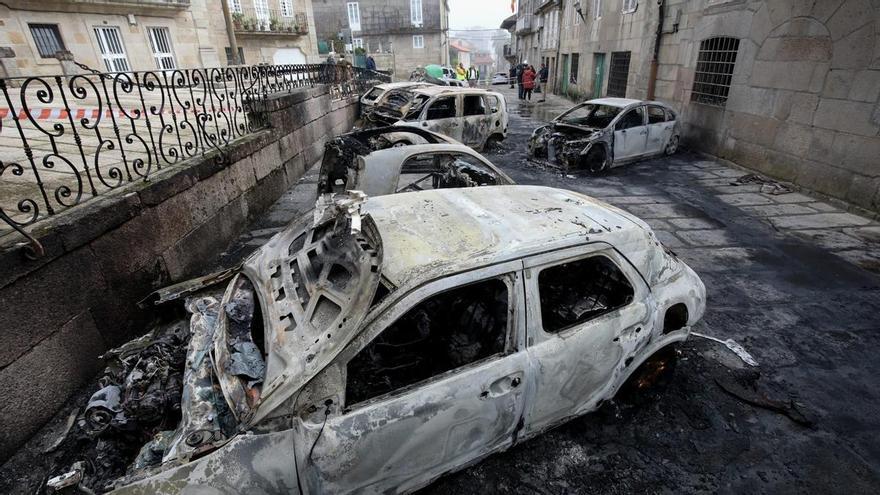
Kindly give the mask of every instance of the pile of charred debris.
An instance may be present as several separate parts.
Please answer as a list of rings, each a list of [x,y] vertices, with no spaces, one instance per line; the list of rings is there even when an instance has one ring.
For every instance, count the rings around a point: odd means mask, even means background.
[[[74,411],[68,419],[59,437],[44,452],[51,477],[41,485],[38,493],[70,492],[101,493],[147,476],[163,463],[182,463],[214,450],[215,446],[236,433],[238,423],[224,396],[214,371],[215,329],[220,316],[228,319],[226,345],[229,358],[223,361],[227,372],[244,380],[249,394],[258,396],[265,369],[262,348],[251,338],[251,323],[260,317],[249,282],[234,284],[227,304],[221,305],[222,292],[208,292],[199,280],[194,286],[202,290],[169,291],[173,299],[191,291],[188,297],[175,300],[163,315],[163,321],[145,335],[107,352],[101,358],[106,364],[87,403]]]

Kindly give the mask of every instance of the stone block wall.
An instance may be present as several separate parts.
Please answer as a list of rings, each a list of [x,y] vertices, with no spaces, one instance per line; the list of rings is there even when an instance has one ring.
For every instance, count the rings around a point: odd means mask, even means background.
[[[97,356],[146,330],[152,314],[137,308],[136,303],[153,290],[203,273],[256,216],[263,212],[321,158],[325,140],[350,129],[357,116],[357,101],[331,101],[326,88],[303,89],[269,99],[267,110],[270,128],[235,141],[224,164],[208,156],[165,169],[147,182],[140,182],[114,195],[97,198],[43,222],[35,233],[47,251],[45,256],[33,262],[25,259],[20,248],[0,248],[0,351],[0,463],[53,415],[74,391],[94,377],[101,367]]]

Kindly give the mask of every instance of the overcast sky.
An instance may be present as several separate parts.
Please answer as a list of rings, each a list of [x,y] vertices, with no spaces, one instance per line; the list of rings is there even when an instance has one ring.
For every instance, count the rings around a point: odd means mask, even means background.
[[[510,8],[511,0],[449,0],[450,17],[450,25],[451,29],[464,29],[476,27],[498,28],[503,20],[512,14]]]

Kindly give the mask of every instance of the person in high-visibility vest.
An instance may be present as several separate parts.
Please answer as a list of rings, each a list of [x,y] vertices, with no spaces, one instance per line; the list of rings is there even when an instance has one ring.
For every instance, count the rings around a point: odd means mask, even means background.
[[[456,70],[456,79],[460,81],[465,81],[466,79],[467,73],[462,63],[459,63],[455,70]]]

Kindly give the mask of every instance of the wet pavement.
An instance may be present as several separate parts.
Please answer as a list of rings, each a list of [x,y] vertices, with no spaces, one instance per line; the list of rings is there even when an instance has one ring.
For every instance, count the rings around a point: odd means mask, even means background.
[[[422,491],[427,494],[543,493],[793,493],[814,492],[879,493],[880,489],[880,362],[876,357],[880,346],[880,224],[803,193],[771,194],[773,188],[759,184],[732,185],[736,178],[749,172],[686,150],[672,157],[653,159],[621,167],[599,176],[565,174],[525,161],[526,142],[533,128],[559,113],[568,103],[555,97],[544,103],[519,103],[514,92],[504,88],[511,116],[510,133],[502,146],[485,154],[519,183],[545,185],[581,191],[631,211],[650,223],[661,239],[700,274],[708,291],[707,313],[695,331],[741,343],[758,361],[759,367],[749,367],[722,345],[696,337],[681,347],[677,368],[670,383],[642,402],[609,402],[597,412],[575,420],[486,459],[467,469],[444,477]],[[245,256],[313,204],[317,170],[313,169],[217,261],[219,267]]]

